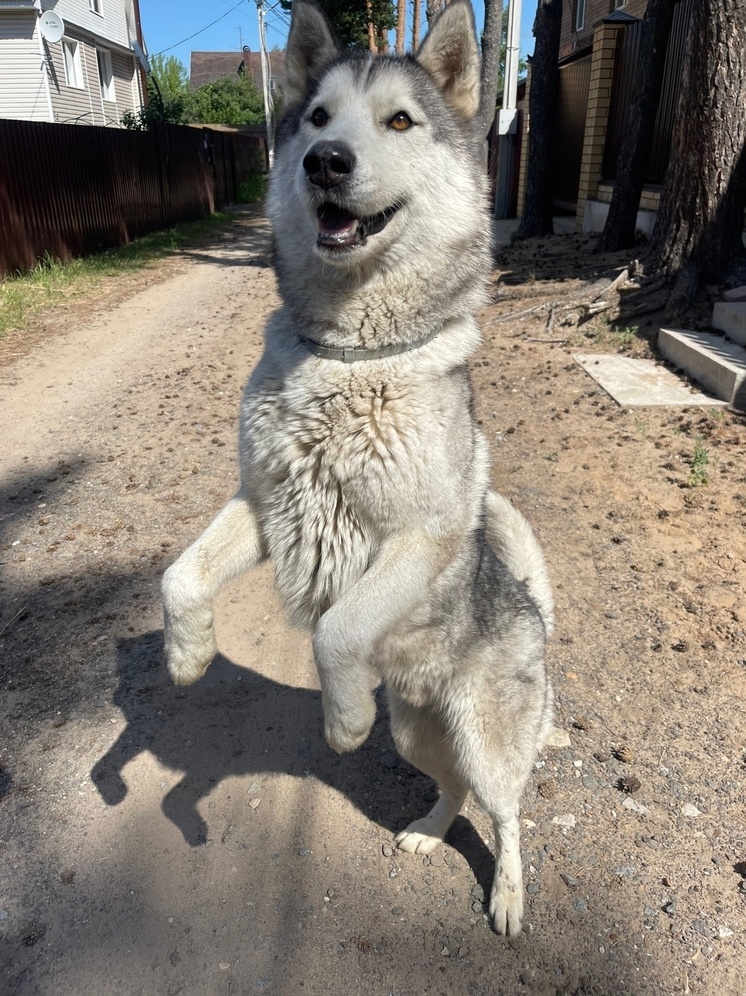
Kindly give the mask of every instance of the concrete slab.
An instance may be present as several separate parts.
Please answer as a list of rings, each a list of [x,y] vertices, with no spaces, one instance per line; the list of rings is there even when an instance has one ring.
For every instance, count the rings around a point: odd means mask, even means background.
[[[639,407],[724,406],[725,402],[695,391],[686,385],[668,369],[652,360],[638,359],[616,355],[594,354],[578,354],[573,357],[594,380],[622,407]]]
[[[730,289],[723,292],[723,299],[727,302],[746,302],[746,285],[739,287]]]
[[[717,335],[678,329],[661,329],[658,335],[658,349],[666,359],[702,385],[708,392],[740,409],[746,407],[746,349]]]
[[[723,331],[730,339],[742,345],[746,345],[746,303],[730,302],[718,302],[714,305],[713,314],[713,327]]]

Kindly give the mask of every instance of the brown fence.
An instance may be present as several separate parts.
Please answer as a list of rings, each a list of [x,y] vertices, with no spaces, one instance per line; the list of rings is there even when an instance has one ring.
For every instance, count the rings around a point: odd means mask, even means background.
[[[260,137],[162,124],[149,132],[132,132],[118,129],[0,120],[0,259],[0,276],[31,267],[45,254],[64,259],[124,244],[145,233],[210,214],[235,200],[238,186],[253,172],[265,169],[265,143]]]
[[[645,182],[652,185],[662,183],[669,160],[675,112],[679,93],[684,54],[693,0],[681,0],[675,7],[673,23],[665,58],[664,79],[654,129],[653,145],[645,176]],[[603,178],[609,180],[616,179],[617,163],[623,138],[629,124],[644,24],[639,20],[618,32],[617,47],[608,130],[603,163]]]
[[[559,82],[554,167],[554,203],[560,208],[575,210],[577,202],[590,82],[591,54],[559,67]]]

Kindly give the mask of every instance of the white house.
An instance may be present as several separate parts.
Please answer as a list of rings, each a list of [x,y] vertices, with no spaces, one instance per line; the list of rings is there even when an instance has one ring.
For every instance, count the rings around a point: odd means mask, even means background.
[[[142,105],[141,80],[131,42],[138,41],[138,0],[0,0],[0,118],[119,127],[124,111],[138,111]],[[58,42],[43,38],[39,23],[41,13],[52,11],[62,19],[64,33]]]

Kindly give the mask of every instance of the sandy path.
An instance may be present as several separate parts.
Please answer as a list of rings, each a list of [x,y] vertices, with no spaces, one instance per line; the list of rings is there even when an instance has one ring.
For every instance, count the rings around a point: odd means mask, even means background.
[[[559,624],[550,664],[573,745],[540,761],[524,807],[524,865],[528,887],[526,933],[508,943],[490,933],[479,908],[492,872],[488,821],[471,805],[456,823],[447,848],[425,860],[391,852],[391,836],[433,799],[431,784],[395,757],[382,715],[369,742],[356,754],[339,759],[324,745],[316,678],[306,637],[287,629],[266,569],[223,592],[217,610],[220,656],[199,685],[177,691],[164,673],[158,582],[163,569],[200,531],[235,488],[235,429],[241,386],[259,354],[263,322],[276,301],[264,223],[241,218],[211,246],[188,254],[171,275],[103,314],[93,314],[0,374],[0,632],[2,754],[0,758],[0,992],[18,994],[315,994],[372,996],[662,993],[740,993],[745,962],[737,865],[743,840],[742,715],[728,705],[742,700],[744,539],[721,545],[709,500],[735,517],[743,456],[698,506],[664,480],[657,467],[681,442],[662,416],[647,416],[646,434],[630,437],[629,416],[604,406],[566,355],[543,347],[520,351],[490,335],[475,376],[485,428],[495,450],[498,482],[519,500],[540,528],[558,584]],[[640,775],[642,813],[625,808],[616,781],[628,771]],[[626,744],[635,756],[632,768],[610,753]],[[706,675],[716,657],[727,694]],[[686,802],[719,819],[683,817]],[[705,615],[683,605],[685,596],[708,606]],[[574,814],[575,828],[552,821]]]

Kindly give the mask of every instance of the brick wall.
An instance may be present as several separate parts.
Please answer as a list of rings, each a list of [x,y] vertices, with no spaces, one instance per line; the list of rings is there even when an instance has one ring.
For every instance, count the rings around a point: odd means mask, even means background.
[[[560,61],[591,46],[593,38],[594,29],[599,25],[602,19],[610,14],[615,8],[614,0],[586,0],[584,27],[580,31],[575,30],[576,20],[577,0],[563,0],[563,15],[560,48]],[[627,0],[626,5],[621,9],[626,13],[635,17],[642,17],[646,9],[648,0]]]

